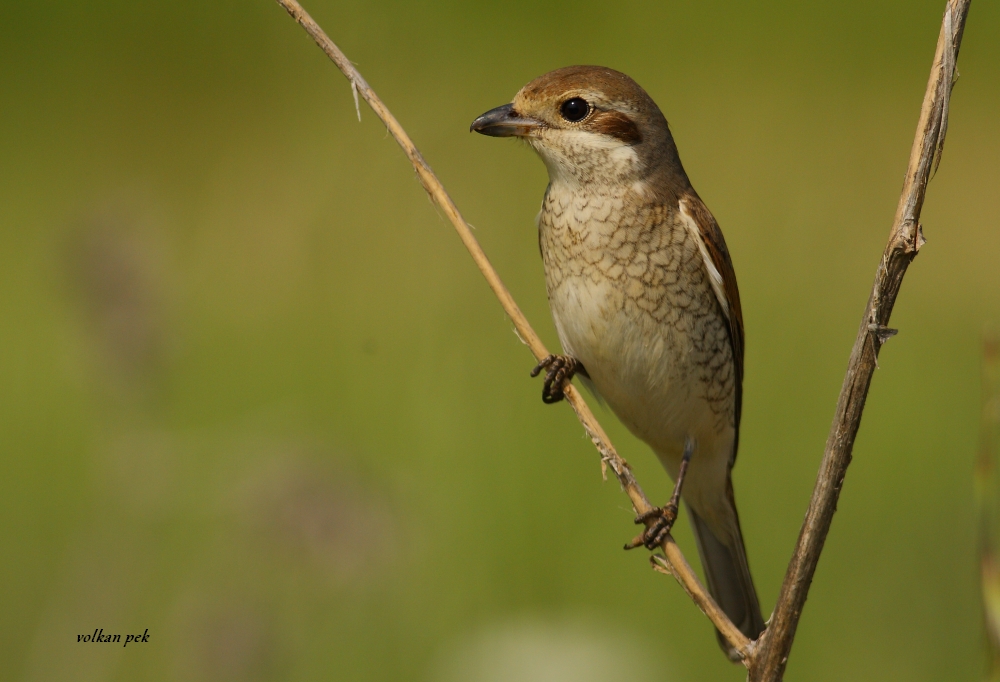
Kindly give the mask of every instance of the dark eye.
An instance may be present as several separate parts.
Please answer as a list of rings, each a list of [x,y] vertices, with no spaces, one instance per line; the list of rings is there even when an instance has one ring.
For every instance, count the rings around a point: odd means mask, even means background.
[[[582,98],[576,97],[565,101],[561,106],[560,111],[563,118],[571,122],[578,122],[584,119],[590,113],[590,105]]]

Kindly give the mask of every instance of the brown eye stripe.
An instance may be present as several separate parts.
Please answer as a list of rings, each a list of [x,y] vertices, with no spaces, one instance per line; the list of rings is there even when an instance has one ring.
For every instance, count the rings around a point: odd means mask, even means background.
[[[587,127],[595,132],[600,133],[616,138],[629,145],[639,144],[642,140],[642,136],[636,124],[626,115],[617,111],[598,111],[593,116]]]

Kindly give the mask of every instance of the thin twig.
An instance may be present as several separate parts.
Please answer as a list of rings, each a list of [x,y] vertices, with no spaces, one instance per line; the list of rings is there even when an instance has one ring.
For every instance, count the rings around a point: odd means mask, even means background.
[[[737,628],[720,608],[700,586],[696,580],[692,581],[694,574],[676,543],[671,537],[664,544],[665,557],[653,554],[649,559],[654,570],[673,576],[695,603],[716,626],[724,636],[742,655],[747,665],[751,660],[753,643]],[[676,570],[676,566],[683,566],[683,571]]]
[[[782,678],[797,626],[837,503],[861,418],[879,350],[885,339],[879,332],[886,327],[906,269],[924,243],[919,217],[935,159],[940,159],[946,126],[950,92],[954,81],[956,62],[970,0],[950,0],[947,4],[903,188],[887,246],[878,267],[871,295],[853,349],[815,487],[793,556],[786,574],[775,611],[765,632],[759,640],[750,665],[749,682],[775,682]]]
[[[355,97],[359,94],[383,122],[409,159],[426,191],[451,222],[513,324],[518,336],[529,348],[537,360],[547,357],[549,353],[522,313],[444,188],[402,127],[353,65],[296,0],[276,0],[304,29],[350,81]],[[645,514],[653,508],[634,477],[628,464],[615,450],[606,434],[580,394],[570,382],[564,382],[564,394],[601,456],[602,465],[612,469],[630,500],[637,515]],[[718,606],[698,579],[673,539],[668,536],[661,546],[672,573],[730,644],[747,659],[749,642]]]

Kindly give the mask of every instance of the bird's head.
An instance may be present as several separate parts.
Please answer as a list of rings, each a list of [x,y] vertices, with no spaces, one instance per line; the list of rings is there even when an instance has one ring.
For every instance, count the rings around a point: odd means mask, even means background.
[[[578,185],[630,186],[661,177],[675,184],[681,179],[687,184],[666,119],[648,94],[628,76],[608,68],[595,66],[572,66],[550,72],[531,81],[518,92],[511,103],[488,111],[472,123],[471,130],[486,135],[500,137],[518,137],[524,140],[541,156],[547,167],[551,182]]]

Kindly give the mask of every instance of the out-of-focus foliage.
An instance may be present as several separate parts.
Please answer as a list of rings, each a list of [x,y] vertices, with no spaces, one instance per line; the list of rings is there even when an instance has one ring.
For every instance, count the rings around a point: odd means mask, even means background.
[[[983,342],[983,353],[982,395],[983,399],[979,454],[976,464],[976,498],[980,527],[979,549],[984,621],[989,664],[987,680],[1000,680],[1000,564],[1000,558],[997,554],[997,516],[1000,511],[1000,491],[996,474],[996,469],[1000,456],[1000,338],[989,332]]]
[[[528,355],[453,234],[431,207],[401,153],[369,111],[357,123],[348,83],[273,2],[79,2],[6,3],[0,33],[0,585],[0,680],[401,680],[588,679],[737,680],[745,674],[721,656],[708,623],[677,586],[619,547],[634,533],[626,498],[600,478],[597,456],[568,408],[542,406]],[[533,220],[547,179],[541,163],[523,146],[468,134],[470,121],[546,70],[573,63],[602,63],[632,74],[665,110],[692,181],[724,228],[739,278],[748,334],[743,430],[735,483],[750,559],[765,610],[774,602],[809,496],[846,362],[896,203],[944,4],[929,0],[863,2],[393,3],[318,0],[306,6],[385,99],[446,184],[519,302],[551,347],[557,346],[548,316]],[[922,215],[928,244],[909,272],[892,324],[902,330],[883,350],[845,488],[787,671],[791,680],[974,680],[984,669],[974,495],[980,328],[1000,312],[1000,118],[1000,6],[976,3],[965,32],[945,154]],[[605,425],[653,499],[665,500],[671,485],[647,449],[605,413]],[[123,633],[149,629],[150,642],[125,648],[75,641],[96,628]],[[680,523],[677,539],[694,556],[690,532]]]

